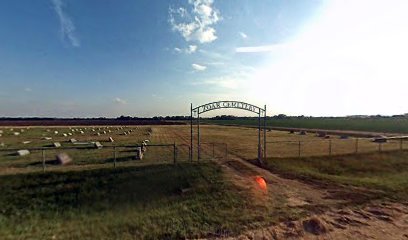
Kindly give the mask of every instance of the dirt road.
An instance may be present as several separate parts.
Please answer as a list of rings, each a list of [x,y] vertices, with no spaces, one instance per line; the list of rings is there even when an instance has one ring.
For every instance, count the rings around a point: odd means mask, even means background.
[[[248,162],[230,153],[228,159],[218,159],[214,162],[221,165],[228,179],[249,194],[257,204],[263,204],[269,207],[277,207],[285,209],[298,209],[305,212],[306,217],[291,221],[285,220],[276,225],[261,229],[251,230],[239,236],[221,236],[220,239],[408,239],[408,204],[376,202],[367,202],[368,189],[346,187],[343,188],[284,178]],[[166,128],[166,134],[178,138],[183,144],[189,144],[190,138],[171,128]],[[267,191],[260,189],[255,180],[256,175],[263,177],[267,183]],[[202,145],[203,151],[207,146]],[[275,205],[282,202],[280,206]]]

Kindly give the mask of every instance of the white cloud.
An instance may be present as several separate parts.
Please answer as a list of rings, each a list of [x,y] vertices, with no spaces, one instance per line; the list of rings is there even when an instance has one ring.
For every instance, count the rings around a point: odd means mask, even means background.
[[[183,49],[176,47],[175,46],[174,51],[178,53],[182,53],[182,52],[187,54],[191,54],[196,52],[198,48],[197,45],[189,45],[187,48]]]
[[[127,104],[127,101],[124,100],[118,97],[117,97],[113,99],[113,102],[119,104],[124,104],[122,105]]]
[[[234,50],[238,53],[250,53],[267,52],[271,52],[285,49],[291,47],[287,44],[274,44],[272,45],[253,46],[245,47],[239,47]]]
[[[207,69],[207,67],[202,65],[196,64],[195,63],[191,65],[194,70],[199,71],[203,71]]]
[[[208,43],[213,41],[217,39],[216,32],[213,26],[218,22],[221,18],[217,9],[213,8],[213,0],[189,0],[189,3],[192,7],[191,11],[187,11],[187,9],[183,8],[174,9],[172,8],[169,9],[169,21],[173,30],[179,32],[183,37],[187,41],[196,41],[202,43]]]
[[[80,42],[76,35],[76,28],[73,22],[69,16],[63,11],[64,5],[63,0],[51,0],[54,7],[54,9],[59,19],[60,23],[60,29],[62,36],[63,40],[68,39],[72,46],[76,47],[80,47]]]
[[[243,39],[247,39],[248,38],[247,34],[246,34],[243,32],[239,32],[239,34]]]
[[[195,45],[189,45],[188,49],[185,51],[190,54],[196,52],[197,48],[197,46]]]

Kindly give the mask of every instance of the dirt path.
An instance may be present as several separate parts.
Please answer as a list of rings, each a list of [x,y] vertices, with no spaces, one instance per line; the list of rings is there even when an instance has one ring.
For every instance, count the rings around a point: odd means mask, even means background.
[[[392,203],[373,203],[361,209],[355,207],[360,197],[365,197],[365,189],[351,188],[343,189],[319,185],[281,177],[246,161],[230,153],[228,159],[217,159],[215,162],[221,165],[228,179],[251,195],[256,203],[269,205],[275,203],[283,203],[283,208],[298,208],[307,212],[308,216],[302,219],[293,221],[285,221],[267,228],[249,231],[237,237],[223,237],[219,239],[408,239],[408,205]],[[171,128],[167,128],[165,133],[178,138],[183,144],[189,144],[190,139]],[[263,177],[267,183],[267,192],[261,190],[255,180],[256,175]],[[204,151],[207,146],[203,145]]]

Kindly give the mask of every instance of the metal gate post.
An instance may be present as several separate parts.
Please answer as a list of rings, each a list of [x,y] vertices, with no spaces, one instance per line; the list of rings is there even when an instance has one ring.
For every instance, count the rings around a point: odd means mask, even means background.
[[[261,159],[261,115],[261,111],[259,108],[258,121],[258,163],[261,164],[262,164]]]
[[[197,139],[198,147],[198,154],[197,158],[199,162],[200,158],[200,119],[199,108],[197,111],[198,117],[197,124],[198,122],[197,128],[198,126],[198,141]]]
[[[266,105],[264,105],[264,161],[266,161],[267,156],[267,152],[266,148],[267,150],[266,141],[266,122],[267,118],[266,111]]]
[[[191,132],[190,145],[190,154],[189,152],[190,161],[194,160],[193,159],[193,111],[192,104],[191,102],[190,114],[191,112],[190,123]]]

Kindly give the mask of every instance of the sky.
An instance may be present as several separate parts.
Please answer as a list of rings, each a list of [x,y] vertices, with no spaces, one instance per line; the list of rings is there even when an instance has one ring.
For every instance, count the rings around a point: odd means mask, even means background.
[[[137,0],[17,0],[1,0],[0,5],[0,117],[32,116],[63,117],[115,117],[123,115],[150,117],[162,115],[189,115],[190,103],[196,106],[219,100],[236,100],[267,107],[267,115],[279,114],[315,116],[377,115],[407,114],[408,63],[408,0],[311,0],[307,1],[289,0]],[[248,112],[225,109],[209,112],[208,116],[225,114],[252,115]]]

